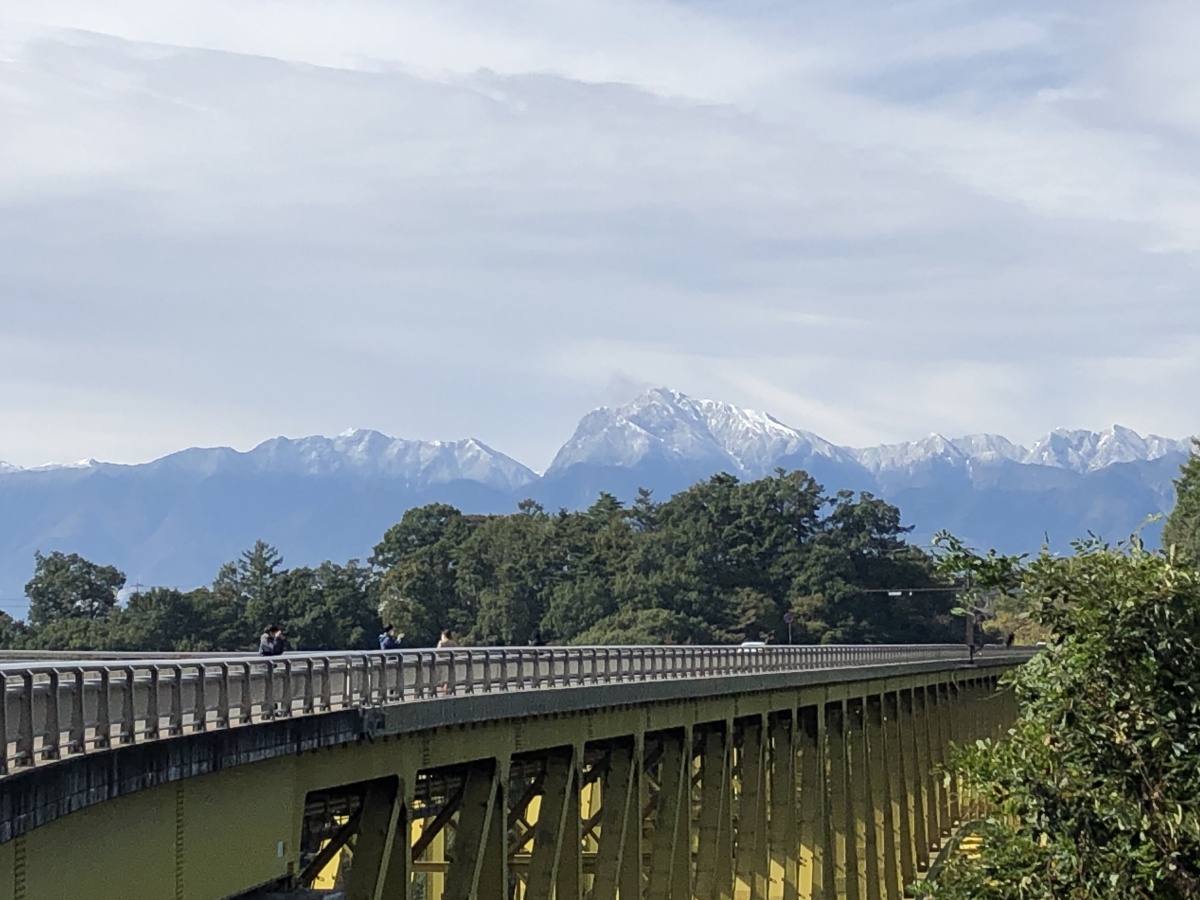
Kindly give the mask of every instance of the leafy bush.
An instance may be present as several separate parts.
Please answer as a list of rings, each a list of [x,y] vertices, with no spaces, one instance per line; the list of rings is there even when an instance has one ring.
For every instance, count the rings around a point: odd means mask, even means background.
[[[1055,636],[1045,652],[1010,676],[1007,687],[1017,692],[1021,713],[1005,741],[983,741],[958,751],[955,763],[962,777],[988,801],[991,814],[983,825],[983,854],[975,860],[956,856],[940,873],[935,884],[921,886],[919,895],[940,900],[1092,900],[1096,898],[1200,898],[1200,703],[1200,575],[1138,543],[1116,549],[1093,541],[1078,545],[1073,558],[1055,558],[1045,553],[1018,571],[1019,587],[1035,618]]]

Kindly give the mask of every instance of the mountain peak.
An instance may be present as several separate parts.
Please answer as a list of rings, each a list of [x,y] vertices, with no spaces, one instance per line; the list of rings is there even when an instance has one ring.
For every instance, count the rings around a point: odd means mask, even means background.
[[[582,418],[574,434],[556,456],[546,475],[557,475],[577,464],[631,467],[648,460],[681,461],[751,477],[762,476],[784,459],[795,462],[817,456],[854,463],[850,454],[814,434],[791,428],[768,414],[718,401],[697,398],[663,387],[649,389],[620,407],[600,407]]]

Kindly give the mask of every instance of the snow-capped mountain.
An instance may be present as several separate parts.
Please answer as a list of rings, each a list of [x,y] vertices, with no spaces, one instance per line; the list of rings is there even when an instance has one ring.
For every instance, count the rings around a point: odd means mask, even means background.
[[[972,456],[972,445],[968,444],[965,449],[956,442],[936,433],[919,441],[880,445],[875,447],[863,448],[853,452],[856,460],[869,471],[876,474],[882,471],[911,469],[916,466],[936,461],[955,466],[964,465]]]
[[[631,468],[648,461],[667,462],[710,463],[734,474],[755,477],[768,473],[782,460],[800,457],[819,457],[853,466],[854,455],[814,434],[791,428],[768,414],[717,401],[694,399],[663,387],[647,391],[629,403],[615,408],[602,407],[585,416],[568,442],[558,452],[546,474],[551,478],[577,465]]]
[[[0,463],[0,596],[18,597],[32,570],[33,552],[59,549],[120,567],[135,581],[186,586],[208,582],[220,565],[260,538],[277,545],[290,565],[367,556],[387,528],[412,507],[432,502],[448,502],[469,513],[505,513],[530,496],[550,509],[586,507],[604,490],[627,502],[644,486],[660,499],[721,471],[751,480],[781,468],[806,470],[832,495],[840,489],[867,490],[897,505],[918,544],[946,527],[975,546],[1011,552],[1036,551],[1047,537],[1056,548],[1090,531],[1119,541],[1174,504],[1173,480],[1190,450],[1190,441],[1140,435],[1119,425],[1101,432],[1056,430],[1027,448],[993,433],[950,438],[937,434],[915,441],[852,450],[786,424],[770,415],[661,388],[645,392],[623,406],[598,409],[584,416],[543,477],[478,440],[430,441],[400,439],[360,429],[333,437],[273,438],[246,452],[225,448],[190,448],[141,465],[122,465],[94,461],[29,468]],[[1152,524],[1141,532],[1150,543],[1157,538]]]
[[[1118,463],[1154,460],[1174,452],[1188,452],[1190,440],[1175,440],[1154,435],[1142,436],[1130,429],[1119,425],[1114,426],[1100,433],[1081,430],[1056,429],[1036,443],[1021,461],[1025,463],[1054,466],[1078,472],[1090,472]]]
[[[1176,440],[1155,435],[1143,436],[1126,427],[1115,425],[1102,432],[1056,429],[1027,448],[1016,444],[1001,435],[979,434],[951,439],[935,434],[919,441],[864,448],[853,451],[858,461],[874,474],[905,470],[935,461],[965,467],[969,463],[994,464],[1004,461],[1062,469],[1082,474],[1099,470],[1115,464],[1155,460],[1170,454],[1189,452],[1190,439]]]
[[[537,479],[535,472],[474,438],[447,442],[398,439],[370,430],[350,430],[336,437],[312,436],[295,439],[276,436],[243,453],[227,447],[186,449],[142,465],[125,465],[105,463],[90,459],[70,464],[56,464],[24,469],[0,463],[0,472],[48,473],[65,470],[97,470],[115,474],[141,469],[156,472],[170,472],[177,476],[209,477],[219,473],[250,472],[274,476],[341,477],[394,480],[418,489],[458,481],[471,481],[502,491],[513,491]]]
[[[501,490],[515,490],[536,480],[537,475],[522,464],[474,439],[447,442],[395,439],[376,431],[359,429],[345,432],[334,438],[314,436],[299,439],[277,438],[262,443],[244,455],[258,471],[316,476],[354,475],[403,480],[422,487],[460,480],[474,481]]]

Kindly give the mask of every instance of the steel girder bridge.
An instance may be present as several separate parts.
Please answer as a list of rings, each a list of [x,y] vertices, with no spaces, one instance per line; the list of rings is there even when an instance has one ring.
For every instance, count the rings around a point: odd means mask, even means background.
[[[325,896],[364,900],[892,900],[922,875],[958,825],[979,815],[978,802],[942,772],[950,744],[1003,733],[1015,713],[1010,693],[996,688],[1000,675],[1029,658],[1030,650],[991,648],[971,657],[962,645],[909,646],[504,648],[292,655],[264,660],[250,655],[0,659],[0,900],[216,900],[233,897]]]

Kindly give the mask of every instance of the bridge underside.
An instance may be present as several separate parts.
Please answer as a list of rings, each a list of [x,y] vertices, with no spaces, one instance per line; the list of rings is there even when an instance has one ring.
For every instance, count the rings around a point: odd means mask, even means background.
[[[310,885],[343,891],[347,900],[506,900],[792,898],[899,898],[921,874],[956,824],[977,814],[976,802],[938,773],[951,743],[999,733],[1013,717],[1012,700],[995,686],[1004,666],[917,672],[829,684],[757,690],[725,696],[661,700],[413,730],[404,727],[405,707],[392,709],[370,737],[160,785],[75,812],[0,845],[0,900],[106,900],[215,900]]]

